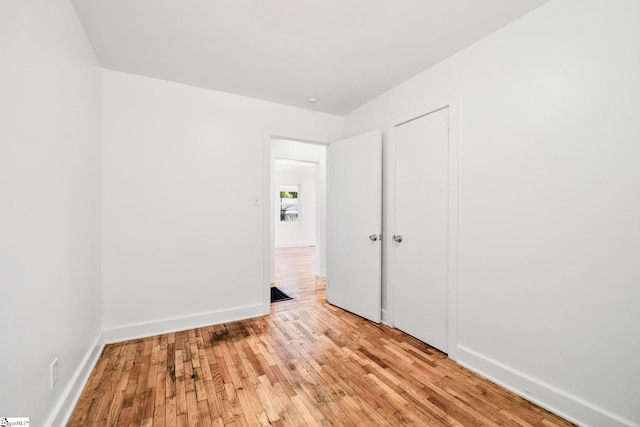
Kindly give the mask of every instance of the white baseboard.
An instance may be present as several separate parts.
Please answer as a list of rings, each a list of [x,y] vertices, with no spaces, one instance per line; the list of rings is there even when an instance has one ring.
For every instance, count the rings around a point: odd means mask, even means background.
[[[308,247],[315,246],[315,242],[293,242],[291,243],[277,243],[275,244],[275,248],[284,248],[303,247]]]
[[[246,306],[229,309],[175,318],[163,319],[155,321],[129,325],[104,330],[104,339],[107,344],[185,330],[211,325],[224,323],[247,319],[262,316],[269,313],[270,305],[260,304],[255,304]]]
[[[76,370],[67,386],[61,395],[53,410],[45,423],[45,426],[52,427],[63,426],[67,424],[86,384],[87,383],[94,368],[102,353],[104,346],[104,333],[101,331],[94,340],[77,369]]]
[[[610,412],[578,397],[537,379],[463,346],[458,346],[457,363],[475,372],[497,384],[550,411],[576,424],[586,427],[640,427],[638,424]]]
[[[385,308],[381,309],[381,323],[387,326],[393,327],[389,322],[387,311]]]

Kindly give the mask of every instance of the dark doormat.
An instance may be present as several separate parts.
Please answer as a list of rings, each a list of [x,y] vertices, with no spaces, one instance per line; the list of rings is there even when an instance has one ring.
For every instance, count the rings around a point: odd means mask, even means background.
[[[293,299],[276,287],[271,287],[271,303],[276,302],[290,300]]]

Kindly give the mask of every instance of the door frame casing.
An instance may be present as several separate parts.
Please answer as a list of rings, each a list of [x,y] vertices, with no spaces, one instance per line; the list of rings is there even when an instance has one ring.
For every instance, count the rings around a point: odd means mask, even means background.
[[[457,361],[458,335],[458,268],[459,248],[458,239],[459,211],[459,124],[460,102],[459,96],[457,92],[425,104],[420,107],[395,116],[387,122],[386,160],[385,185],[383,220],[384,231],[383,260],[383,285],[385,300],[385,307],[383,307],[383,323],[394,327],[395,255],[395,247],[392,242],[392,237],[395,232],[395,182],[396,158],[395,154],[396,144],[395,130],[399,125],[448,107],[449,114],[448,176],[449,180],[448,220],[449,228],[448,232],[447,289],[447,321],[448,357]]]
[[[274,167],[272,156],[272,140],[277,139],[323,146],[328,146],[331,142],[322,137],[312,135],[274,129],[264,129],[263,134],[263,183],[261,200],[262,204],[263,230],[263,274],[263,304],[262,313],[266,315],[270,314],[271,294],[270,289],[273,270],[272,267],[274,262],[275,222],[273,200],[272,194],[274,190]],[[316,209],[321,214],[316,216],[316,222],[320,224],[321,230],[315,233],[320,240],[315,246],[325,246],[324,232],[325,208],[324,203],[318,203]],[[322,199],[324,194],[317,193],[316,197]]]

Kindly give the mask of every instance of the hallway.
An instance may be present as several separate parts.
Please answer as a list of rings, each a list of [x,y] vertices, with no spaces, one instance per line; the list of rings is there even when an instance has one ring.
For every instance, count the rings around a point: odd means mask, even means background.
[[[326,299],[325,278],[316,277],[314,273],[315,253],[315,246],[303,247],[281,248],[275,249],[275,286],[294,299],[283,301],[271,305],[272,313],[308,305],[319,304],[326,303]]]

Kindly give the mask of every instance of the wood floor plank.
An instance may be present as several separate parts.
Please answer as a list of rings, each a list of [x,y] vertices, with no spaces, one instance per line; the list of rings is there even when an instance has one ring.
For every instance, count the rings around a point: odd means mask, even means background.
[[[233,400],[234,402],[236,398],[235,387],[230,383],[226,383],[222,386],[222,390],[218,394],[218,399],[221,404],[221,406],[223,417],[223,421],[226,423],[230,423],[235,421],[235,417],[233,407],[231,403]]]
[[[287,248],[276,250],[276,279],[278,287],[294,299],[272,304],[272,314],[259,318],[210,326],[108,345],[104,349],[69,421],[68,426],[152,426],[156,427],[263,426],[518,426],[568,427],[572,424],[463,368],[435,349],[393,328],[373,323],[328,304],[325,298],[324,280],[313,276],[314,248]]]

